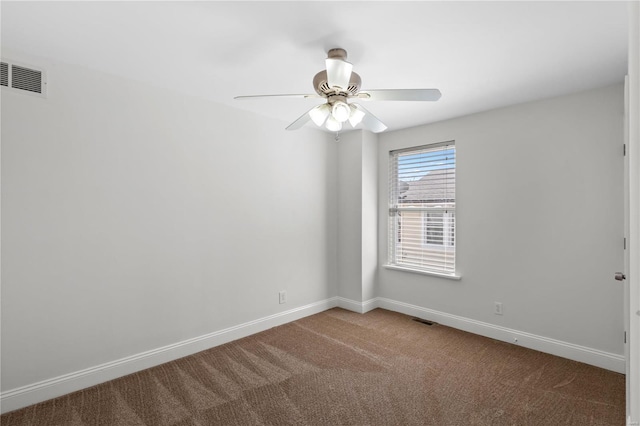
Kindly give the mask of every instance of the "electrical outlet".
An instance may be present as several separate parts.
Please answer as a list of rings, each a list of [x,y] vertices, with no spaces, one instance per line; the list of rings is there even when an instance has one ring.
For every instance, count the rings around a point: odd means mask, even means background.
[[[279,294],[279,304],[283,304],[286,303],[286,291],[280,291]]]
[[[503,315],[503,306],[501,302],[494,302],[494,314],[499,315]]]

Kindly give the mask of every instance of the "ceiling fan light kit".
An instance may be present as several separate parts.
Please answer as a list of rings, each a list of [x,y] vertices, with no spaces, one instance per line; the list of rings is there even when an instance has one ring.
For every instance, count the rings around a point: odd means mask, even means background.
[[[336,120],[333,116],[329,116],[326,122],[326,128],[331,131],[337,132],[341,130],[342,130],[342,122]]]
[[[339,47],[329,50],[325,63],[326,69],[319,72],[313,77],[313,85],[317,95],[310,94],[304,95],[266,95],[238,96],[234,99],[243,99],[269,97],[295,97],[310,98],[323,97],[326,102],[313,108],[304,114],[286,128],[288,130],[295,130],[300,128],[310,120],[319,127],[325,126],[328,131],[337,132],[342,130],[343,123],[348,122],[354,128],[362,123],[363,127],[375,133],[385,131],[388,127],[358,103],[349,103],[348,99],[353,98],[367,100],[402,101],[437,101],[441,95],[439,89],[389,89],[360,91],[361,79],[359,75],[353,71],[353,65],[347,61],[347,52]]]
[[[365,114],[362,110],[357,108],[358,107],[354,104],[350,104],[351,111],[351,115],[350,113],[349,121],[352,126],[352,127],[356,127],[362,120],[364,118]]]
[[[325,103],[314,108],[308,112],[309,115],[314,123],[320,128],[325,122],[331,111],[329,104]]]
[[[351,112],[351,110],[347,103],[342,101],[337,101],[333,103],[331,115],[338,121],[343,123],[349,119]]]

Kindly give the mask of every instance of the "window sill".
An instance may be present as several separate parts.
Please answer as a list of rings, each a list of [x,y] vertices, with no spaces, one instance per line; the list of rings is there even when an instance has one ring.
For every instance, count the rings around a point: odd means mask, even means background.
[[[454,280],[459,281],[462,277],[458,275],[453,274],[449,274],[434,272],[423,270],[410,268],[408,267],[390,264],[385,264],[382,266],[388,269],[397,270],[425,275]]]

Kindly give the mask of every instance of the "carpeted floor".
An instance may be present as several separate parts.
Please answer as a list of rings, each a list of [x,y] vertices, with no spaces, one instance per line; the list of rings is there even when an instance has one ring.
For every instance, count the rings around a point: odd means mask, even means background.
[[[625,380],[623,375],[438,325],[428,326],[401,314],[378,309],[362,315],[336,308],[207,351],[52,400],[3,415],[0,419],[1,426],[26,425],[50,426],[101,425],[437,425],[625,425]]]

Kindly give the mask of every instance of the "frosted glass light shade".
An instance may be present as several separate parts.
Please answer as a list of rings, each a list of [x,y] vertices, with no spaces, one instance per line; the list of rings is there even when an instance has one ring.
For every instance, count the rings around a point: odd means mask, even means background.
[[[330,115],[327,119],[326,124],[326,128],[331,131],[335,131],[336,132],[341,130],[342,128],[342,123],[338,121],[332,116]]]
[[[332,111],[332,116],[339,122],[345,122],[350,117],[351,111],[348,105],[344,102],[338,101],[333,104]]]
[[[322,126],[329,115],[331,109],[329,105],[325,103],[325,104],[320,105],[310,111],[309,110],[309,115],[313,122],[318,126]]]
[[[351,105],[350,108],[351,109],[351,113],[349,117],[349,121],[352,126],[354,127],[358,125],[362,120],[364,118],[365,114],[364,112],[353,105]]]

